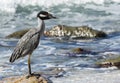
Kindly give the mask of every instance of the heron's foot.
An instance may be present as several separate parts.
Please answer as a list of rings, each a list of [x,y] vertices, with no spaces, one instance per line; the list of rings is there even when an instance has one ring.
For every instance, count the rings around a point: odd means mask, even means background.
[[[27,79],[34,76],[37,78],[38,78],[42,75],[40,74],[35,74],[33,73],[26,76]]]
[[[26,80],[27,79],[33,76],[33,74],[29,74],[26,76]]]

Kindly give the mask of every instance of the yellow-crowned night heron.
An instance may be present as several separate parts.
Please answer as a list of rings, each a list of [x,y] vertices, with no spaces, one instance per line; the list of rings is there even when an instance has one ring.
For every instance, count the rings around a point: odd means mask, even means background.
[[[44,19],[45,20],[53,18],[57,18],[51,15],[53,14],[51,14],[45,11],[41,11],[37,14],[38,20],[38,27],[37,28],[33,28],[28,31],[18,42],[10,58],[10,62],[13,62],[17,59],[21,57],[25,57],[24,56],[28,55],[28,63],[29,75],[31,76],[32,75],[31,70],[30,57],[33,52],[37,47],[39,43],[40,38],[44,31],[45,27]]]

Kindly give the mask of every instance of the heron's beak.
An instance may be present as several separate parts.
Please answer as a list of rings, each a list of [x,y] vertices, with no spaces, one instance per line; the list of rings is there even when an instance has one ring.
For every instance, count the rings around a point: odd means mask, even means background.
[[[56,17],[51,14],[50,13],[49,18],[57,19],[57,17]]]
[[[56,19],[58,18],[53,16],[53,17],[51,18]]]

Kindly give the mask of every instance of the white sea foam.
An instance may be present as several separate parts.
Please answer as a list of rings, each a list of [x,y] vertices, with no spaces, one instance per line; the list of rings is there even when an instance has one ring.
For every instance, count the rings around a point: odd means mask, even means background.
[[[17,6],[19,5],[24,7],[30,5],[35,6],[39,6],[48,7],[55,6],[60,4],[64,4],[69,5],[76,4],[80,5],[78,4],[94,3],[97,4],[101,4],[113,2],[120,3],[120,0],[98,0],[100,1],[96,0],[0,0],[1,4],[0,2],[0,10],[3,11],[11,12],[15,12]]]
[[[106,70],[108,71],[104,72],[93,73],[94,70],[90,70],[88,69],[83,71],[81,70],[76,70],[69,73],[72,75],[66,76],[67,77],[60,79],[62,78],[59,78],[55,79],[57,78],[52,78],[53,82],[56,83],[62,83],[60,82],[65,83],[119,83],[119,79],[120,73],[119,75],[120,71],[111,71],[113,72]]]

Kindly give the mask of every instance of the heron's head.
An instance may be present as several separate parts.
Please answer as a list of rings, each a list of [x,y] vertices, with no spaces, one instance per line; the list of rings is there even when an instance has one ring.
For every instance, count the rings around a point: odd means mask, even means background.
[[[40,11],[37,15],[37,17],[41,19],[41,20],[45,20],[55,18],[53,19],[57,18],[55,17],[51,14],[45,11]]]

